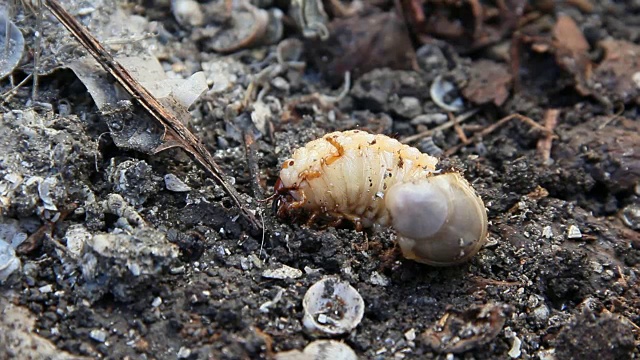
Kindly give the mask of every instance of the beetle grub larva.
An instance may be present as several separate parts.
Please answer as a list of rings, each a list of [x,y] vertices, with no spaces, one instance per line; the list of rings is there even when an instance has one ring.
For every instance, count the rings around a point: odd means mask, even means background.
[[[306,219],[308,225],[320,223],[336,226],[344,220],[352,221],[358,230],[377,224],[384,226],[392,226],[398,234],[399,244],[404,256],[419,262],[434,265],[451,265],[466,261],[478,252],[486,240],[487,232],[487,217],[484,203],[471,186],[459,173],[442,173],[436,170],[437,159],[384,135],[376,135],[356,130],[328,134],[296,150],[291,158],[284,161],[275,189],[274,209],[278,217],[297,221]]]

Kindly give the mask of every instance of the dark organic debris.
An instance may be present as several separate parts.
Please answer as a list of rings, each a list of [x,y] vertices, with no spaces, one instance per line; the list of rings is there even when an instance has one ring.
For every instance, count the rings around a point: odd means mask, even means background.
[[[595,70],[592,77],[593,82],[602,86],[605,90],[624,103],[631,103],[640,104],[640,46],[636,44],[623,40],[608,39],[602,41],[598,44],[605,52],[605,57]]]
[[[614,194],[627,191],[632,191],[636,184],[640,183],[640,123],[624,118],[620,118],[615,121],[622,125],[617,127],[609,126],[599,128],[601,123],[609,121],[609,117],[601,117],[597,120],[577,126],[561,136],[570,139],[566,144],[557,147],[553,154],[553,158],[557,159],[560,167],[570,169],[584,168],[592,178]]]
[[[600,314],[594,314],[590,310],[586,310],[565,326],[554,340],[556,347],[556,355],[558,359],[590,359],[596,357],[602,360],[621,360],[633,358],[634,338],[631,327],[618,317],[606,311]]]
[[[464,311],[448,310],[433,328],[427,330],[422,334],[421,338],[424,344],[441,353],[461,353],[491,342],[498,334],[502,329],[511,310],[510,306],[503,304],[488,304],[484,305],[475,305]]]
[[[480,60],[473,63],[471,67],[468,81],[466,85],[462,90],[463,96],[468,100],[477,105],[492,103],[497,106],[501,106],[507,99],[509,95],[509,88],[512,81],[512,77],[506,65],[487,60]]]
[[[415,63],[415,53],[407,31],[402,21],[392,12],[374,14],[367,16],[334,19],[328,26],[331,35],[326,41],[314,40],[308,40],[305,45],[309,62],[313,64],[334,84],[340,83],[343,79],[344,73],[350,71],[354,79],[365,73],[377,68],[388,67],[394,69],[411,69]]]

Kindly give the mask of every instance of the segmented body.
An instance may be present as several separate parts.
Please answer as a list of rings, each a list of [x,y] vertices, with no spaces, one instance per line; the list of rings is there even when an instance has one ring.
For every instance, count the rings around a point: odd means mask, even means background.
[[[278,214],[282,216],[293,210],[303,209],[313,216],[319,213],[323,216],[339,220],[345,218],[354,222],[358,226],[368,227],[375,223],[386,226],[390,224],[390,215],[385,205],[384,196],[387,190],[396,183],[415,181],[432,176],[436,170],[437,159],[385,135],[376,135],[357,130],[331,133],[311,142],[295,151],[291,159],[284,161],[280,175],[280,182],[276,190],[292,198],[281,199]]]

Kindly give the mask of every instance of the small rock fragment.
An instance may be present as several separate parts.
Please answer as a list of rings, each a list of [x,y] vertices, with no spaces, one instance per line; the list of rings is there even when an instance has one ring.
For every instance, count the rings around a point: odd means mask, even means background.
[[[181,347],[178,352],[176,356],[180,359],[184,359],[189,358],[192,352],[191,349],[185,347]]]
[[[410,329],[404,333],[405,339],[408,341],[414,341],[416,338],[416,332],[415,328],[412,328]]]
[[[521,353],[521,346],[522,342],[518,337],[514,335],[513,340],[512,346],[508,354],[511,358],[516,358],[520,357]]]
[[[582,238],[582,235],[580,230],[577,226],[573,225],[572,225],[568,228],[567,233],[567,238],[570,239],[578,239]]]
[[[413,118],[419,115],[422,110],[422,106],[421,105],[420,100],[414,97],[405,96],[405,97],[400,98],[398,102],[392,106],[392,110],[397,114],[405,118]]]
[[[90,335],[89,333],[90,338],[94,340],[102,343],[105,342],[107,335],[107,334],[104,330],[98,329],[93,329],[95,330],[91,330]]]
[[[295,279],[300,277],[304,274],[301,270],[287,266],[288,265],[282,265],[281,267],[274,269],[267,269],[263,271],[262,276],[266,278],[279,279]]]
[[[66,243],[67,249],[71,255],[76,258],[80,258],[82,254],[85,244],[92,236],[91,234],[85,226],[81,224],[72,224],[67,230],[65,234],[64,239]]]
[[[191,190],[192,189],[175,175],[173,174],[166,174],[164,177],[165,185],[167,189],[167,190],[177,192],[187,192]]]

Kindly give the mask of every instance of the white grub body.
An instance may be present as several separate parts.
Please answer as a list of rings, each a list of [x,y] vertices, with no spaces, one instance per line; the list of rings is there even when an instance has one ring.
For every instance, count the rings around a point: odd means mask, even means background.
[[[394,227],[398,233],[400,246],[405,257],[421,262],[434,265],[450,265],[467,260],[477,252],[485,241],[487,233],[487,220],[484,205],[469,183],[457,173],[440,174],[436,169],[437,159],[387,136],[353,130],[328,134],[295,151],[292,158],[284,161],[280,175],[280,181],[295,201],[304,201],[299,207],[311,214],[319,214],[333,218],[344,218],[368,227],[375,224]]]
[[[359,219],[364,227],[369,227],[375,223],[385,226],[390,225],[390,215],[385,206],[384,195],[391,186],[397,183],[426,178],[434,173],[437,159],[384,135],[376,135],[357,130],[341,132],[334,132],[310,142],[305,146],[296,150],[291,159],[286,160],[280,173],[280,179],[285,187],[299,189],[307,199],[303,207],[309,211],[320,211],[330,214],[340,214],[351,220]],[[340,156],[339,149],[326,139],[330,139],[344,148]]]

